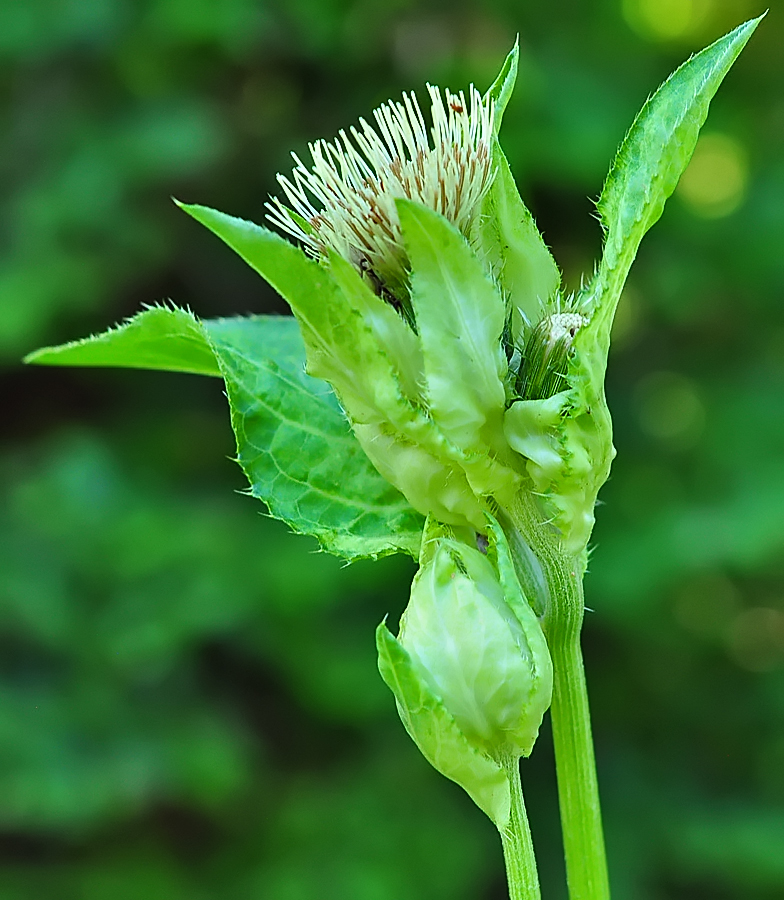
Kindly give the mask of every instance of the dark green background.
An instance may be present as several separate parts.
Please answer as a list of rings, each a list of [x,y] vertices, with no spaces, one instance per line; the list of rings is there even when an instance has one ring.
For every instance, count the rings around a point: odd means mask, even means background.
[[[547,3],[369,0],[0,0],[0,351],[3,357],[0,480],[0,900],[496,900],[505,896],[500,851],[492,826],[462,793],[428,768],[404,733],[374,665],[373,627],[404,606],[413,565],[402,558],[344,567],[263,513],[245,496],[219,380],[150,373],[23,369],[17,359],[37,345],[83,336],[166,296],[204,316],[282,310],[282,304],[232,253],[172,206],[169,195],[259,220],[276,171],[289,169],[288,151],[350,123],[390,96],[424,83],[487,86],[519,31],[522,71],[501,132],[513,170],[571,286],[592,266],[601,237],[591,209],[613,152],[644,99],[681,60],[763,7],[744,0],[642,0]],[[608,382],[619,454],[600,506],[590,573],[585,644],[612,875],[617,900],[772,900],[784,896],[784,13],[776,3],[713,103],[700,163],[643,245],[622,305]],[[546,900],[565,897],[547,726],[524,774]]]

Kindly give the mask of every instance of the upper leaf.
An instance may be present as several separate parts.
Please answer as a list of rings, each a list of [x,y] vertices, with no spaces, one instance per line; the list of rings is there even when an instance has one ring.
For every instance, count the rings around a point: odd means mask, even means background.
[[[329,270],[306,256],[301,250],[271,231],[255,224],[202,206],[180,204],[185,211],[223,240],[287,300],[300,325],[307,353],[307,366],[309,374],[326,380],[333,386],[353,422],[375,423],[384,418],[378,407],[390,405],[401,391],[389,359],[383,352],[371,329],[364,321],[360,312],[350,304]]]
[[[609,328],[624,282],[643,236],[661,215],[667,198],[671,195],[694,150],[700,130],[707,116],[710,102],[725,76],[761,20],[760,16],[743,24],[691,58],[677,69],[644,105],[623,142],[609,173],[598,204],[602,224],[606,231],[603,258],[595,281],[589,290],[591,300],[598,308],[595,317]]]
[[[606,235],[603,256],[596,276],[583,294],[581,312],[589,320],[577,330],[568,359],[566,377],[569,389],[550,398],[515,402],[506,413],[506,434],[511,446],[527,460],[527,470],[546,509],[547,517],[559,531],[565,551],[583,556],[594,521],[594,507],[599,489],[607,479],[614,454],[611,420],[603,391],[612,321],[620,294],[642,237],[660,216],[692,154],[710,102],[719,85],[761,19],[747,22],[680,66],[645,104],[619,149],[598,204]]]

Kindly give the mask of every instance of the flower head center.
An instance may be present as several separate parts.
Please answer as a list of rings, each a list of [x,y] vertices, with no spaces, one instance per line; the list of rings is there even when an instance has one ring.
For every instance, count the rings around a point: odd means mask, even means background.
[[[442,214],[462,232],[467,234],[493,178],[491,146],[494,108],[490,98],[483,99],[472,85],[467,97],[428,85],[432,125],[428,131],[415,94],[403,94],[402,102],[387,102],[374,111],[375,127],[362,118],[349,134],[342,130],[334,143],[321,140],[309,145],[313,163],[310,169],[293,153],[296,165],[290,178],[279,174],[277,179],[290,206],[273,197],[267,205],[269,220],[299,240],[315,258],[332,249],[351,262],[371,283],[377,293],[401,302],[407,298],[409,262],[403,245],[395,201],[397,197],[415,200]]]

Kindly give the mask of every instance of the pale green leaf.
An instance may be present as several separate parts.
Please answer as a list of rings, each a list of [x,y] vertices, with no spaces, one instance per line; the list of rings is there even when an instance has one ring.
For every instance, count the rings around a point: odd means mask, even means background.
[[[271,285],[289,304],[300,325],[306,348],[308,373],[315,377],[323,378],[333,386],[354,422],[378,422],[377,394],[387,391],[395,394],[398,390],[389,361],[383,358],[377,342],[357,311],[351,307],[329,271],[305,255],[300,249],[268,229],[204,206],[186,206],[181,204],[182,209],[224,241]]]
[[[483,509],[461,465],[465,460],[458,450],[451,456],[450,448],[443,439],[438,444],[438,433],[432,422],[422,417],[421,426],[416,428],[422,442],[408,438],[392,427],[383,425],[354,425],[354,432],[365,452],[380,473],[399,489],[412,505],[424,515],[433,514],[443,521],[455,525],[470,525],[477,530],[483,527]]]
[[[593,395],[593,383],[587,380],[582,399],[576,397],[576,391],[565,391],[545,399],[515,401],[505,413],[505,432],[511,447],[523,457],[533,486],[545,508],[545,516],[560,534],[563,549],[578,556],[584,552],[594,524],[594,509],[598,492],[608,477],[613,456],[611,420],[604,397]]]
[[[435,696],[416,671],[408,654],[382,622],[376,633],[380,673],[395,696],[400,717],[407,731],[429,763],[442,774],[462,787],[499,828],[504,828],[508,823],[510,811],[510,792],[506,773],[503,767],[471,745],[439,698]]]
[[[104,333],[54,347],[43,348],[30,353],[24,361],[41,365],[124,367],[173,371],[220,376],[220,371],[213,352],[204,335],[201,324],[190,312],[178,308],[154,307],[141,312],[128,321]]]
[[[351,264],[334,251],[329,256],[330,271],[348,303],[356,310],[375,335],[378,345],[383,348],[391,363],[407,397],[414,402],[419,402],[423,375],[422,350],[416,334],[391,305],[383,300],[374,293]]]
[[[371,308],[361,282],[354,278],[333,257],[332,270],[306,257],[303,252],[267,229],[204,207],[194,206],[183,208],[226,242],[288,301],[301,327],[307,355],[307,372],[332,384],[368,456],[416,509],[429,510],[437,504],[452,521],[465,522],[465,510],[474,516],[470,521],[481,524],[481,514],[473,493],[452,476],[457,461],[462,458],[460,450],[450,446],[431,419],[404,395],[389,352],[379,343],[384,330],[391,331],[389,316],[383,318],[376,307],[368,323],[363,316]],[[405,349],[399,328],[394,335],[397,345],[389,349],[398,354]],[[446,486],[447,495],[439,498],[432,495]]]
[[[378,406],[392,403],[400,391],[391,364],[358,311],[351,306],[328,269],[306,256],[301,250],[268,229],[205,207],[180,205],[185,211],[223,240],[271,285],[290,305],[300,325],[307,353],[308,374],[327,380],[334,388],[353,422],[374,423],[384,417]]]

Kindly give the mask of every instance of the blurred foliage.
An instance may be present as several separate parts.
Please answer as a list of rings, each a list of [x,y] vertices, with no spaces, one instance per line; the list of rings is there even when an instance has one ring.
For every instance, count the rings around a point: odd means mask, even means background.
[[[146,373],[22,371],[15,360],[28,349],[103,328],[147,302],[169,297],[205,316],[282,309],[282,303],[232,255],[169,204],[170,194],[257,219],[289,151],[349,124],[375,104],[425,81],[485,86],[519,31],[522,73],[504,122],[503,143],[522,188],[571,285],[591,264],[601,240],[591,207],[614,149],[646,95],[688,54],[761,9],[749,0],[606,0],[591,4],[386,0],[0,0],[0,333],[4,406],[0,494],[0,900],[234,900],[435,900],[504,897],[501,854],[491,827],[463,794],[427,768],[402,730],[375,668],[373,626],[403,608],[412,567],[400,558],[345,568],[267,518],[244,496],[219,386],[209,380]],[[615,896],[621,900],[773,900],[784,895],[784,206],[784,10],[773,9],[719,93],[695,158],[661,222],[645,240],[621,306],[608,383],[619,452],[599,513],[585,640]],[[547,898],[564,897],[549,741],[546,733],[523,771]]]

